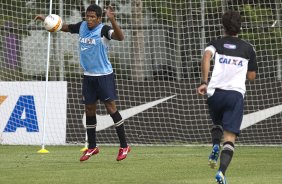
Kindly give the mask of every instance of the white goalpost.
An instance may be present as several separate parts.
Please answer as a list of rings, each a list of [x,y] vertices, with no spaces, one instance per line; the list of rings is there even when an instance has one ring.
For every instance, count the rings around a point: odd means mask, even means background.
[[[210,143],[210,129],[212,125],[209,116],[205,98],[197,96],[195,90],[200,82],[200,62],[204,47],[212,40],[222,35],[221,18],[223,11],[230,9],[239,11],[243,19],[242,31],[239,36],[249,41],[256,48],[259,71],[257,79],[253,82],[246,81],[247,91],[245,98],[245,106],[242,132],[237,143],[244,145],[282,145],[282,47],[281,8],[282,0],[241,1],[217,0],[190,0],[118,0],[114,1],[104,0],[49,0],[9,1],[0,0],[0,64],[1,68],[0,73],[0,144],[7,145],[42,145],[41,150],[45,150],[45,145],[60,145],[77,144],[87,147],[85,129],[84,106],[82,102],[82,71],[79,63],[78,40],[78,35],[63,32],[49,33],[44,29],[42,23],[33,21],[36,14],[48,15],[52,13],[60,15],[66,23],[76,23],[84,19],[86,8],[92,3],[99,4],[103,9],[110,4],[115,8],[117,20],[125,35],[125,40],[121,42],[111,41],[109,57],[114,69],[119,100],[117,102],[118,109],[125,120],[125,126],[128,142],[132,144],[153,145],[169,145],[206,144]],[[102,104],[98,102],[97,113],[97,144],[119,144],[112,120],[107,114]],[[103,24],[111,24],[103,14]]]

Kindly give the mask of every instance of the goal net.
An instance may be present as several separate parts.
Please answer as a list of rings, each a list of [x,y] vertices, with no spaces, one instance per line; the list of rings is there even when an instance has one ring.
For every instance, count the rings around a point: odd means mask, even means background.
[[[224,11],[230,9],[239,11],[243,18],[242,30],[240,36],[253,44],[256,50],[259,70],[255,82],[246,82],[247,90],[245,101],[244,119],[242,125],[242,133],[238,140],[239,144],[272,145],[282,145],[282,23],[281,0],[249,0],[243,1],[231,0],[119,0],[113,1],[101,0],[97,2],[103,9],[110,4],[115,8],[117,21],[120,25],[125,35],[125,40],[121,42],[111,41],[109,56],[116,75],[116,83],[119,99],[116,105],[125,119],[125,126],[128,142],[132,144],[163,144],[167,145],[184,144],[205,144],[210,143],[210,131],[212,124],[209,116],[205,97],[196,96],[196,89],[200,82],[200,64],[203,51],[208,42],[219,37],[223,34],[221,24],[221,16]],[[0,74],[0,144],[83,144],[85,140],[85,119],[81,88],[83,73],[79,63],[78,40],[78,35],[60,32],[56,33],[50,33],[45,30],[42,22],[33,20],[36,14],[48,15],[50,10],[50,2],[52,2],[52,13],[60,15],[67,24],[76,23],[84,19],[87,6],[96,1],[82,0],[31,0],[27,1],[19,0],[0,0],[0,63],[1,67]],[[112,120],[106,113],[104,105],[99,102],[97,109],[98,128],[97,139],[98,144],[117,144],[118,140]],[[103,15],[103,24],[111,24]]]

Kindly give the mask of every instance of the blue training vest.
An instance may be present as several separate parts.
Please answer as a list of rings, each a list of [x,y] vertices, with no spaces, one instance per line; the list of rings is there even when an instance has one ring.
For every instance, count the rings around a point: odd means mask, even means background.
[[[104,25],[102,23],[98,25],[93,29],[90,30],[87,26],[87,22],[83,21],[80,27],[79,34],[80,63],[84,71],[94,75],[104,75],[109,74],[113,72],[113,69],[111,64],[108,58],[108,47],[107,42],[109,41],[105,36],[101,37],[101,31]]]

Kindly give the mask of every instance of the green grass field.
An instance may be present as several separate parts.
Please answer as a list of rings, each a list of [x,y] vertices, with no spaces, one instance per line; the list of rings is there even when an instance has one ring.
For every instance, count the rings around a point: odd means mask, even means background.
[[[132,150],[127,159],[120,162],[115,161],[118,149],[119,148],[110,146],[100,146],[100,153],[92,157],[88,161],[81,163],[79,161],[81,146],[53,146],[45,147],[51,152],[46,154],[40,154],[36,152],[41,148],[37,146],[6,146],[0,145],[0,184],[80,184],[84,183],[111,184],[210,184],[215,183],[214,178],[216,170],[210,169],[207,165],[207,158],[210,151],[210,147],[198,147],[182,146],[172,147],[132,146]],[[281,173],[282,163],[282,147],[238,147],[236,148],[233,160],[227,172],[227,177],[229,184],[237,184],[241,183],[252,184],[278,184],[282,183],[282,177]]]

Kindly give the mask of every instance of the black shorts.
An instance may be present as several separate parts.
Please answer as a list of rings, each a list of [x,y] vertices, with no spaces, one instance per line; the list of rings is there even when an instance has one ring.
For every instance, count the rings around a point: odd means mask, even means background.
[[[118,99],[116,92],[115,78],[113,73],[112,73],[108,75],[98,76],[88,76],[84,75],[83,82],[82,90],[83,96],[83,100],[84,104],[93,104],[97,102],[97,100],[99,100],[103,102],[109,101],[113,101]]]
[[[210,97],[207,100],[210,115],[212,120],[215,125],[220,125],[224,128],[223,129],[234,133],[237,135],[241,134],[240,133],[240,127],[242,122],[243,116],[243,109],[244,107],[243,96],[240,92],[229,90],[224,90],[216,89],[214,94]]]

